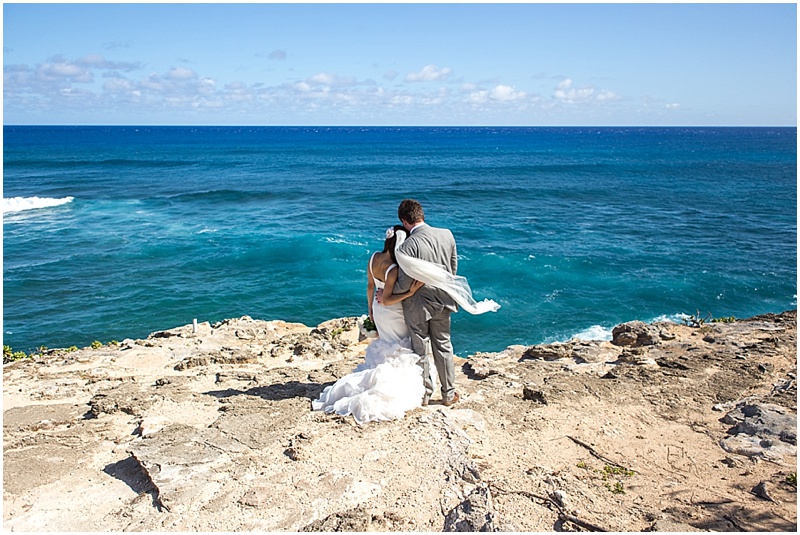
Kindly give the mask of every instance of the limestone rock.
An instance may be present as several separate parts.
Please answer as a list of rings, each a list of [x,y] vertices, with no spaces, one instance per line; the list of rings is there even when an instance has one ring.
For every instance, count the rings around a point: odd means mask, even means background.
[[[123,382],[115,386],[102,389],[95,394],[89,402],[91,414],[96,417],[102,414],[113,414],[118,412],[122,412],[131,415],[140,415],[156,401],[154,396],[140,385],[134,382]]]
[[[791,445],[797,445],[796,436],[797,416],[783,407],[767,403],[745,402],[739,404],[722,418],[722,422],[735,426],[727,432],[732,435],[745,434],[765,439],[776,439]]]
[[[123,350],[81,350],[67,354],[50,353],[3,366],[4,441],[4,531],[283,532],[334,530],[427,532],[466,530],[551,532],[563,526],[560,511],[612,531],[796,531],[796,495],[786,477],[796,472],[796,427],[783,425],[796,414],[796,312],[712,326],[714,343],[703,342],[697,328],[674,324],[652,324],[654,344],[630,345],[572,340],[567,343],[518,346],[456,360],[456,383],[462,402],[445,408],[436,392],[429,406],[413,408],[400,420],[357,425],[352,418],[312,411],[311,403],[325,387],[362,364],[367,343],[359,343],[356,318],[342,318],[311,327],[277,320],[263,321],[246,317],[169,329],[146,340],[125,341]],[[598,454],[632,469],[634,476],[607,473]],[[617,480],[625,485],[625,495],[608,491]],[[595,453],[567,438],[580,437]],[[730,413],[724,423],[716,409]]]
[[[482,485],[477,487],[456,507],[449,512],[445,518],[443,532],[487,532],[500,531],[496,529],[491,495],[488,488]]]
[[[659,332],[658,328],[640,321],[632,321],[616,326],[612,331],[612,343],[618,346],[627,346],[636,347],[654,345],[658,343],[659,339]]]
[[[556,360],[571,357],[573,352],[573,344],[569,343],[555,343],[551,344],[530,346],[521,357],[524,359]]]
[[[545,396],[543,392],[535,387],[531,386],[524,386],[523,389],[523,399],[531,401],[535,404],[540,405],[546,405],[547,401]]]
[[[779,461],[788,456],[797,456],[796,437],[797,418],[795,414],[780,406],[766,403],[749,402],[745,401],[740,403],[722,418],[722,422],[734,426],[727,431],[730,436],[720,440],[720,445],[725,451],[750,457],[774,461]]]

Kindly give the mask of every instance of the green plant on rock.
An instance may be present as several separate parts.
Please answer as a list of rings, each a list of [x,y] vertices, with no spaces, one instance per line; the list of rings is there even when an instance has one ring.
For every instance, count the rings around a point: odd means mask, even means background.
[[[96,340],[92,342],[90,346],[93,349],[98,349],[104,346],[103,345],[101,342],[100,342]]]
[[[625,494],[624,485],[618,481],[613,484],[607,482],[603,485],[613,494]]]
[[[622,467],[618,466],[614,466],[606,464],[603,470],[604,475],[604,479],[610,476],[622,476],[631,477],[635,475],[635,472],[629,469]]]
[[[737,319],[733,316],[728,316],[730,317],[725,317],[713,318],[711,321],[714,323],[734,323]]]
[[[701,327],[707,322],[713,320],[711,313],[709,311],[705,317],[702,316],[698,308],[695,315],[685,315],[682,319],[685,325],[692,327]]]
[[[13,351],[11,347],[7,345],[3,345],[3,364],[23,359],[30,357],[25,352],[19,351]]]
[[[336,329],[331,332],[331,338],[335,338],[345,332],[345,328],[343,327],[341,327]]]
[[[797,476],[796,472],[786,476],[785,480],[784,480],[787,484],[796,488],[797,486]]]

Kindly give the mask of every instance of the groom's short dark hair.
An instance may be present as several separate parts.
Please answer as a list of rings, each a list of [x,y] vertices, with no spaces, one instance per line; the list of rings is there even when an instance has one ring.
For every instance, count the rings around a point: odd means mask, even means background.
[[[413,224],[424,221],[424,212],[420,203],[413,199],[405,199],[400,204],[398,208],[398,216],[401,221],[406,221]]]

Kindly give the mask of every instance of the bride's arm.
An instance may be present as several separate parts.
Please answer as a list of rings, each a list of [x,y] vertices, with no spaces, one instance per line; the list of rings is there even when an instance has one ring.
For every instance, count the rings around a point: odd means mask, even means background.
[[[368,264],[368,274],[367,290],[368,312],[369,317],[374,323],[373,310],[373,298],[375,291],[375,286],[374,279],[372,275],[371,266],[371,258]]]
[[[400,302],[412,296],[418,289],[424,285],[421,281],[414,280],[408,292],[397,294],[393,293],[394,286],[397,280],[397,275],[398,269],[391,269],[387,275],[384,288],[382,300],[382,304],[386,306],[392,305]]]

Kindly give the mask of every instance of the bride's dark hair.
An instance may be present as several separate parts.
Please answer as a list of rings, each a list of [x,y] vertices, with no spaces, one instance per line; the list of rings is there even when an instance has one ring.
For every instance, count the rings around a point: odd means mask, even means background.
[[[397,232],[401,231],[407,234],[406,228],[402,225],[396,225],[392,227],[394,231],[391,237],[385,239],[383,251],[382,252],[384,253],[388,251],[390,253],[393,263],[397,263],[395,252],[395,246],[397,238]]]

